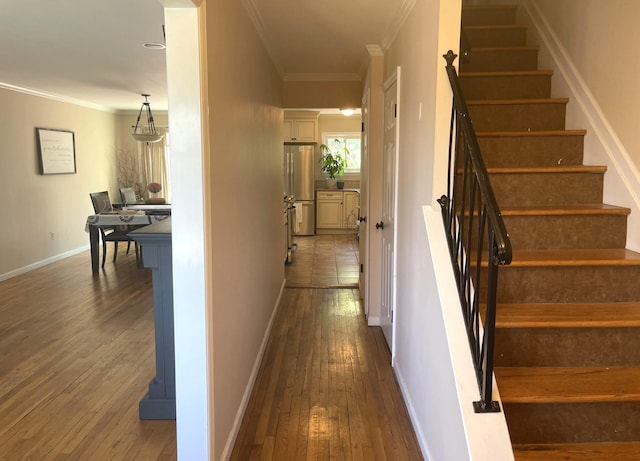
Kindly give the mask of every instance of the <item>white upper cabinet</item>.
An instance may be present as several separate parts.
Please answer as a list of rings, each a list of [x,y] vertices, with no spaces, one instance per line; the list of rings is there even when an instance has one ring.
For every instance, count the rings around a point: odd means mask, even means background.
[[[298,116],[292,116],[285,114],[283,129],[283,142],[317,142],[318,136],[318,118],[315,112],[311,112],[309,116],[299,116],[300,112],[297,112]]]

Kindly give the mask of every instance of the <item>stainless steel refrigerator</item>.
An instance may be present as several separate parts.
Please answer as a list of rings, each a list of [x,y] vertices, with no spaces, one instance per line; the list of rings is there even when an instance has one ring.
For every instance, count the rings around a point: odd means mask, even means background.
[[[285,143],[284,150],[285,178],[285,195],[293,195],[295,200],[289,224],[294,235],[314,235],[315,231],[314,158],[315,143]]]

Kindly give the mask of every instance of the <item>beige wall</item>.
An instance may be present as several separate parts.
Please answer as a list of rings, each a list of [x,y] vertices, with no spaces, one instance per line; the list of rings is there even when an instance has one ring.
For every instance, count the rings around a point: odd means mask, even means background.
[[[638,88],[637,77],[640,72],[640,60],[636,54],[637,45],[640,41],[640,30],[637,26],[637,21],[640,16],[640,2],[625,0],[612,0],[605,2],[597,0],[537,0],[536,3],[546,17],[604,114],[636,165],[640,169],[640,139],[637,135],[640,110],[640,92]]]
[[[358,81],[285,81],[283,84],[283,107],[288,108],[359,108],[361,105],[362,91],[362,83]]]
[[[282,207],[282,125],[283,121],[281,80],[240,2],[233,0],[208,0],[206,8],[208,78],[209,144],[210,168],[203,173],[211,191],[211,216],[208,241],[213,266],[208,269],[208,287],[212,304],[208,308],[212,334],[213,431],[212,435],[213,459],[220,459],[225,446],[228,442],[255,364],[284,279]]]
[[[116,119],[114,114],[0,88],[0,140],[0,158],[2,165],[0,169],[0,208],[4,217],[0,237],[0,279],[15,275],[29,266],[45,262],[88,245],[88,235],[84,230],[85,217],[93,211],[88,193],[103,190],[115,191],[115,178],[113,170],[113,159]],[[53,175],[39,175],[35,127],[70,130],[75,133],[75,142],[77,174]],[[87,253],[87,270],[91,269]]]
[[[396,282],[394,367],[426,458],[435,460],[446,459],[464,460],[485,458],[487,433],[498,433],[501,441],[492,448],[496,459],[511,459],[511,448],[502,413],[490,419],[474,416],[471,403],[477,396],[477,388],[459,304],[454,291],[453,302],[442,304],[440,278],[452,281],[453,277],[447,256],[442,264],[433,264],[433,248],[425,224],[424,206],[431,206],[445,190],[439,185],[445,183],[448,148],[449,118],[451,111],[451,91],[447,81],[443,56],[449,49],[457,50],[459,40],[460,2],[416,0],[414,7],[399,33],[385,55],[384,80],[388,79],[400,67],[398,82],[400,90],[398,111],[399,137],[397,145],[398,167],[396,229]],[[372,270],[370,310],[374,310],[374,290],[381,290]],[[436,207],[436,231],[440,237],[443,231],[439,211]],[[457,335],[446,326],[445,318],[451,318],[458,327]],[[381,216],[369,211],[369,229]],[[372,200],[381,190],[371,187]]]

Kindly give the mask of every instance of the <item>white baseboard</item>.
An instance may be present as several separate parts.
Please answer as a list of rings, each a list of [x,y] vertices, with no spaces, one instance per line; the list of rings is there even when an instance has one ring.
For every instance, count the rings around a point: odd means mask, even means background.
[[[87,245],[82,247],[57,255],[51,257],[44,260],[33,263],[28,265],[0,275],[0,282],[4,281],[31,271],[50,264],[67,258],[88,250],[90,249],[89,245]]]
[[[394,369],[399,386],[412,423],[413,428],[425,461],[429,461],[433,460],[433,457],[429,451],[427,441],[416,413],[415,409],[405,382],[402,370],[399,364],[396,362]]]
[[[367,316],[367,322],[368,326],[381,326],[381,324],[380,317],[369,316],[368,318]]]
[[[243,418],[255,383],[274,322],[280,307],[286,284],[286,280],[283,280],[278,297],[275,304],[272,314],[265,332],[263,338],[261,345],[255,360],[253,368],[239,407],[235,417],[233,425],[220,459],[229,460],[236,441]]]

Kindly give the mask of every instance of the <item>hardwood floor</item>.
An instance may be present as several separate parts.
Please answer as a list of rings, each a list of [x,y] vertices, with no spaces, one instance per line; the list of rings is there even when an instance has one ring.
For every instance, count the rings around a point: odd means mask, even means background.
[[[151,279],[149,271],[136,269],[135,256],[120,254],[116,264],[108,262],[101,274],[92,276],[87,252],[0,283],[0,460],[176,460],[175,421],[139,421],[137,406],[155,372]],[[418,460],[422,457],[390,363],[390,354],[380,329],[367,327],[356,288],[326,289],[288,287],[275,323],[256,385],[232,455],[233,460],[265,459],[281,461],[314,459],[323,460]],[[309,250],[316,255],[316,273],[328,278],[307,279],[321,284],[352,269],[357,243],[354,238],[324,236],[309,239],[299,249],[296,270],[302,276],[314,272],[313,264],[303,263]]]
[[[108,262],[100,275],[92,276],[89,252],[83,253],[0,283],[0,459],[7,460],[171,460],[176,459],[175,421],[139,421],[138,402],[145,394],[155,371],[152,293],[150,271],[136,269],[135,254],[125,255],[123,250],[115,263]]]
[[[390,363],[390,354],[380,328],[367,326],[357,288],[312,288],[287,287],[261,366],[231,459],[241,461],[254,459],[271,460],[421,460],[422,456]],[[335,238],[330,246],[324,234],[317,240],[335,249],[335,254],[350,252],[354,239]],[[311,263],[297,267],[298,273],[314,271]],[[296,262],[304,261],[304,249]],[[316,246],[309,238],[308,248]]]
[[[315,287],[319,288],[340,287],[358,287],[359,270],[358,249],[358,242],[355,234],[328,234],[312,236],[298,236],[293,238],[297,248],[292,257],[292,262],[286,266],[287,287]]]

